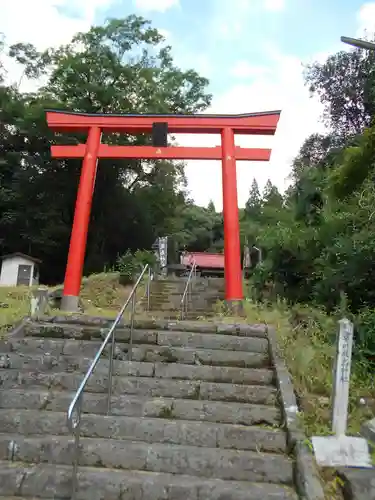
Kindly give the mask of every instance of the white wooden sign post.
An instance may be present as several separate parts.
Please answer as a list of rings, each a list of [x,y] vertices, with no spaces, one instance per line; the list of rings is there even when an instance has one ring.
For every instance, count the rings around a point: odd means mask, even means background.
[[[325,437],[313,437],[312,440],[316,459],[319,465],[330,467],[345,466],[372,468],[367,441],[363,438],[346,436],[349,395],[349,391],[353,341],[354,325],[347,319],[345,318],[339,321],[339,332],[336,347],[336,353],[333,373],[332,414],[332,428],[333,436]]]
[[[160,237],[159,240],[159,256],[160,260],[161,274],[164,276],[168,275],[167,274],[167,255],[168,249],[167,251],[168,243],[168,237]]]

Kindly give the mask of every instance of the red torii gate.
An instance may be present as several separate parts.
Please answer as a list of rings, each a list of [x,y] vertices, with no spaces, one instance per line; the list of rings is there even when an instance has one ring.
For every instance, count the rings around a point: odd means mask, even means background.
[[[61,308],[66,311],[77,311],[83,270],[88,230],[98,159],[103,158],[125,158],[197,160],[222,160],[222,174],[226,300],[232,304],[243,300],[240,248],[236,167],[236,160],[269,161],[271,149],[258,149],[235,147],[235,134],[274,135],[280,116],[280,111],[263,112],[237,115],[174,115],[146,114],[142,115],[74,113],[57,110],[46,110],[48,127],[59,132],[87,132],[87,144],[69,145],[51,145],[51,155],[55,158],[83,158],[82,168],[77,197],[66,270],[62,303]],[[142,133],[151,133],[156,125],[164,126],[168,133],[221,134],[221,146],[211,147],[192,147],[121,146],[101,144],[101,132],[120,132],[135,135]]]

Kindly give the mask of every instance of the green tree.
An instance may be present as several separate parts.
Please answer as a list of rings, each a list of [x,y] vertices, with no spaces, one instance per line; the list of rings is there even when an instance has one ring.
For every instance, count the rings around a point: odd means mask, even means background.
[[[361,186],[369,176],[373,174],[375,167],[375,126],[367,129],[359,136],[352,140],[350,145],[343,149],[334,169],[330,173],[329,181],[330,189],[334,196],[341,199],[348,196],[361,187]]]
[[[268,207],[281,208],[281,207],[283,203],[283,198],[278,189],[275,185],[273,185],[269,178],[264,188],[262,198],[263,204],[263,208]]]
[[[220,251],[223,247],[223,223],[222,214],[213,212],[207,208],[197,206],[190,202],[182,208],[182,212],[176,220],[176,229],[173,238],[179,248],[185,248],[191,251]]]
[[[31,44],[21,43],[11,47],[9,54],[23,66],[25,78],[36,78],[45,73],[48,77],[47,84],[33,94],[21,94],[13,88],[0,89],[1,138],[0,163],[7,166],[1,170],[0,215],[1,252],[22,251],[41,257],[44,262],[42,270],[49,281],[62,281],[81,164],[79,160],[57,161],[50,158],[51,142],[70,143],[86,140],[80,135],[55,136],[46,128],[44,108],[57,108],[84,112],[147,113],[192,113],[204,110],[210,102],[211,96],[206,93],[207,80],[201,77],[193,70],[182,71],[173,63],[170,47],[166,46],[161,35],[145,19],[131,15],[124,19],[113,19],[100,26],[94,26],[88,32],[77,34],[69,45],[39,53]],[[88,249],[85,267],[86,272],[101,270],[105,264],[114,264],[117,255],[125,253],[126,249],[149,248],[157,235],[170,233],[175,225],[174,219],[184,201],[185,179],[181,162],[161,162],[134,160],[101,160],[98,169],[88,241]],[[137,138],[116,134],[106,134],[103,138],[104,142],[115,144],[148,144],[151,138],[140,134]]]
[[[342,51],[330,56],[324,63],[314,63],[306,68],[306,82],[309,86],[311,92],[317,94],[324,106],[324,119],[333,132],[339,136],[346,137],[360,133],[370,124],[375,111],[375,52],[357,49],[349,52]]]
[[[207,209],[209,212],[216,213],[216,210],[215,205],[212,199],[211,201],[210,199]]]
[[[209,81],[199,76],[194,70],[181,71],[174,63],[171,53],[171,47],[164,44],[162,35],[143,18],[133,15],[123,19],[111,19],[102,26],[94,26],[86,33],[78,33],[69,45],[55,50],[50,49],[44,59],[49,59],[54,68],[47,86],[43,89],[45,94],[57,100],[63,100],[64,106],[74,110],[95,112],[180,113],[192,113],[204,110],[210,104],[211,96],[204,91]]]
[[[3,62],[2,62],[4,50],[5,45],[4,36],[1,32],[0,34],[0,83],[1,85],[4,81],[5,77],[5,70]]]
[[[249,193],[249,197],[245,205],[245,213],[246,217],[256,220],[260,217],[261,213],[262,205],[262,201],[259,189],[258,184],[255,177],[252,182],[251,188]]]

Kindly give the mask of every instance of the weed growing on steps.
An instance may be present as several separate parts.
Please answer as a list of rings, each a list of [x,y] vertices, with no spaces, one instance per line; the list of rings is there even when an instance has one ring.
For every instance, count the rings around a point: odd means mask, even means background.
[[[200,398],[200,384],[197,384],[194,388],[194,389],[190,394],[186,396],[186,399],[197,400],[201,399]]]
[[[175,363],[179,360],[177,356],[173,353],[172,349],[167,347],[160,350],[160,355],[165,363]]]
[[[171,419],[175,418],[175,416],[173,410],[173,404],[170,406],[164,406],[160,411],[158,416],[161,418],[167,419]]]

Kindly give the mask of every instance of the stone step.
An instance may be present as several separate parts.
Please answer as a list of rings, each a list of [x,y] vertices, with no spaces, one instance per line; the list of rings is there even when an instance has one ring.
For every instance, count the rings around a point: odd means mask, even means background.
[[[163,303],[155,303],[151,302],[150,305],[150,311],[160,311],[165,312],[167,311],[172,312],[176,312],[180,311],[179,304],[173,303],[167,301]]]
[[[163,345],[201,348],[218,349],[239,351],[254,352],[259,353],[268,352],[268,341],[264,338],[231,336],[225,335],[207,333],[203,334],[183,332],[174,332],[170,334],[166,333],[160,332],[157,341],[158,345]]]
[[[214,300],[214,299],[221,300],[225,300],[225,292],[219,289],[209,290],[203,286],[195,286],[189,294],[189,297],[198,297],[203,300],[207,299]],[[178,300],[181,300],[185,290],[171,287],[166,287],[162,288],[151,288],[150,299],[156,298],[169,297],[173,297]]]
[[[185,300],[194,302],[207,303],[215,304],[216,302],[224,300],[224,294],[220,294],[216,292],[212,293],[208,293],[204,290],[195,289]],[[182,300],[182,293],[173,290],[169,291],[159,291],[155,292],[151,291],[150,298],[150,302],[159,302],[161,303],[170,301],[172,303],[176,304],[180,304]],[[141,299],[145,301],[145,298]]]
[[[150,298],[154,297],[167,296],[172,295],[177,297],[181,300],[183,295],[185,291],[185,287],[180,287],[182,288],[172,286],[154,287],[151,286],[150,292]],[[220,297],[221,299],[225,299],[225,292],[220,288],[207,288],[207,286],[201,285],[197,285],[192,287],[192,289],[189,295],[199,295],[204,298],[207,297]]]
[[[181,321],[182,316],[181,314],[181,310],[176,308],[172,309],[167,309],[161,310],[160,308],[156,308],[150,307],[150,313],[153,317],[164,318],[168,319],[170,321]],[[201,320],[213,322],[216,318],[216,314],[212,311],[206,312],[190,312],[184,315],[183,318],[184,321],[196,321]],[[137,312],[140,314],[145,312],[145,309],[140,308]]]
[[[36,498],[37,497],[24,497],[16,496],[18,497],[12,496],[1,496],[0,494],[0,500],[40,500],[40,497]],[[46,500],[64,500],[66,499],[60,498],[53,497],[55,498],[45,499]]]
[[[253,352],[268,352],[268,341],[266,338],[252,337],[246,337],[234,335],[231,336],[217,333],[201,333],[173,330],[175,331],[164,331],[135,329],[133,332],[133,344],[142,344],[169,345],[188,347],[231,350]],[[25,332],[28,337],[85,340],[103,339],[107,330],[102,331],[94,327],[86,327],[78,325],[48,326],[36,324],[32,324],[26,327]],[[116,328],[116,340],[119,342],[128,342],[130,338],[130,328]]]
[[[215,292],[211,293],[207,293],[204,289],[194,289],[192,293],[185,299],[194,302],[203,303],[209,303],[214,304],[225,299],[224,294]],[[182,293],[173,290],[169,291],[151,291],[150,302],[161,302],[170,301],[173,303],[177,304],[181,303],[182,297]],[[147,298],[144,298],[142,300],[146,302]]]
[[[187,308],[189,312],[196,312],[203,316],[206,314],[216,314],[213,307],[215,303],[209,304],[211,303],[201,303],[193,301],[193,303],[189,302]],[[157,301],[150,301],[150,309],[155,310],[165,310],[168,306],[171,312],[180,313],[184,309],[180,305],[170,301],[159,302]]]
[[[148,344],[134,344],[132,351],[132,361],[175,363],[233,367],[242,368],[269,368],[270,362],[268,353],[256,353],[241,351],[228,351],[217,349],[200,349],[152,345]],[[8,362],[4,354],[15,352],[20,354],[37,353],[46,356],[59,356],[63,355],[93,358],[96,354],[101,344],[100,342],[86,341],[37,339],[28,338],[17,340],[12,340],[0,347],[0,351],[3,355],[0,360],[0,366],[7,366]],[[115,357],[124,360],[128,360],[128,344],[116,343]],[[103,359],[108,357],[110,349],[109,345],[103,355]]]
[[[227,401],[275,405],[277,400],[277,391],[273,386],[249,385],[243,385],[223,383],[150,378],[142,377],[122,377],[114,376],[112,380],[112,389],[113,395],[125,394],[152,397],[158,396],[185,399]],[[53,373],[45,373],[37,371],[0,370],[0,385],[2,389],[16,389],[25,388],[34,389],[38,387],[42,388],[73,391],[77,389],[82,380],[82,374],[61,372]],[[89,380],[86,387],[86,392],[106,393],[108,389],[108,382],[106,376],[94,373]]]
[[[163,312],[168,311],[175,314],[181,314],[182,311],[186,310],[186,308],[181,308],[181,306],[172,302],[165,302],[161,303],[150,301],[150,311],[159,311]],[[217,313],[215,311],[215,304],[201,304],[192,302],[192,305],[190,302],[187,308],[188,312],[196,313],[203,317],[207,315],[217,316]],[[146,308],[146,304],[140,304],[144,311]]]
[[[188,313],[184,313],[183,318],[186,320],[196,320],[204,318],[205,319],[210,318],[214,318],[216,314],[212,311],[189,311]],[[179,318],[181,317],[181,313],[175,313],[171,312],[170,317],[173,318]]]
[[[206,312],[192,312],[186,313],[182,315],[180,310],[172,309],[165,309],[161,310],[160,308],[154,308],[150,307],[150,312],[155,315],[166,317],[170,320],[180,320],[183,316],[184,320],[200,320],[204,319],[206,321],[208,320],[213,321],[216,317],[215,313],[211,311],[210,312],[204,311]]]
[[[293,490],[284,485],[219,480],[180,475],[139,471],[124,471],[103,469],[95,467],[79,467],[77,500],[186,500],[297,500],[297,496]],[[71,498],[71,487],[72,467],[43,464],[28,465],[18,463],[2,462],[0,466],[0,494],[21,496],[28,497],[37,496],[41,498]]]
[[[118,415],[138,417],[150,417],[157,418],[172,415],[174,419],[183,419],[195,421],[226,423],[245,425],[249,426],[254,425],[278,426],[282,420],[279,408],[275,406],[257,405],[242,403],[229,403],[204,400],[190,400],[163,398],[142,398],[135,396],[122,395],[112,397],[111,411],[112,415]],[[72,400],[74,393],[63,391],[57,391],[25,390],[14,389],[10,390],[0,390],[0,409],[19,409],[44,410],[58,412],[65,412]],[[107,410],[107,398],[105,394],[99,394],[85,393],[83,407],[83,411],[87,413],[105,414]]]
[[[208,478],[214,477],[218,479],[241,481],[275,483],[293,485],[293,465],[291,460],[283,455],[259,452],[190,446],[125,441],[117,439],[104,439],[80,438],[79,464],[85,466],[167,473],[190,475]],[[70,436],[48,436],[28,437],[0,435],[0,460],[6,460],[11,454],[11,460],[29,463],[42,463],[71,465],[74,451],[74,439]]]
[[[200,333],[217,333],[221,334],[267,338],[267,325],[263,324],[247,324],[243,322],[236,324],[230,324],[223,322],[206,323],[199,321],[168,321],[170,320],[148,317],[136,318],[134,322],[134,328],[142,330],[173,331],[180,331]],[[33,325],[48,327],[78,326],[82,326],[86,328],[95,327],[95,329],[102,328],[109,328],[112,324],[115,318],[92,317],[80,314],[74,314],[70,315],[63,315],[52,317],[45,316],[40,318],[40,322],[30,322],[26,325],[26,329]],[[121,322],[118,327],[129,328],[129,321]]]
[[[183,291],[181,291],[173,289],[166,289],[162,290],[158,289],[159,290],[151,290],[150,295],[150,302],[154,301],[157,302],[166,302],[170,301],[176,304],[178,304],[182,301]]]
[[[201,300],[197,298],[193,298],[193,300],[189,300],[187,304],[188,310],[195,310],[203,313],[208,312],[206,313],[213,312],[213,308],[217,301],[205,300]],[[176,303],[175,301],[161,301],[156,300],[149,302],[155,310],[160,304],[161,308],[167,304],[173,309],[173,308],[177,311],[181,311],[183,308],[180,303],[181,302]],[[186,310],[186,305],[185,308]]]
[[[157,418],[147,418],[85,414],[81,420],[81,436],[87,437],[137,441],[141,441],[149,443],[158,443],[238,450],[266,451],[276,453],[286,453],[286,435],[282,430],[260,427],[179,420],[174,420],[173,410],[167,415],[165,411]],[[19,434],[24,436],[35,435],[66,435],[71,437],[71,433],[67,427],[66,412],[43,412],[36,410],[0,410],[0,428],[2,433],[6,433],[0,439],[1,444],[12,435]],[[19,437],[12,437],[16,442]]]
[[[272,370],[259,368],[251,369],[247,368],[225,367],[206,365],[181,364],[173,363],[125,361],[113,360],[113,374],[119,376],[131,376],[189,380],[196,380],[242,384],[256,384],[265,385],[274,383],[274,374]],[[92,358],[76,356],[53,356],[38,354],[16,354],[12,352],[1,357],[1,361],[3,368],[15,370],[27,370],[54,373],[59,372],[86,372],[92,363]],[[107,375],[109,368],[109,359],[102,359],[96,368],[96,373]]]
[[[182,284],[176,284],[172,283],[168,284],[152,283],[150,288],[152,293],[166,293],[170,292],[182,295],[186,288],[186,281]],[[223,286],[211,286],[204,283],[193,283],[191,287],[193,291],[199,291],[208,294],[219,294],[225,297],[225,291]]]

